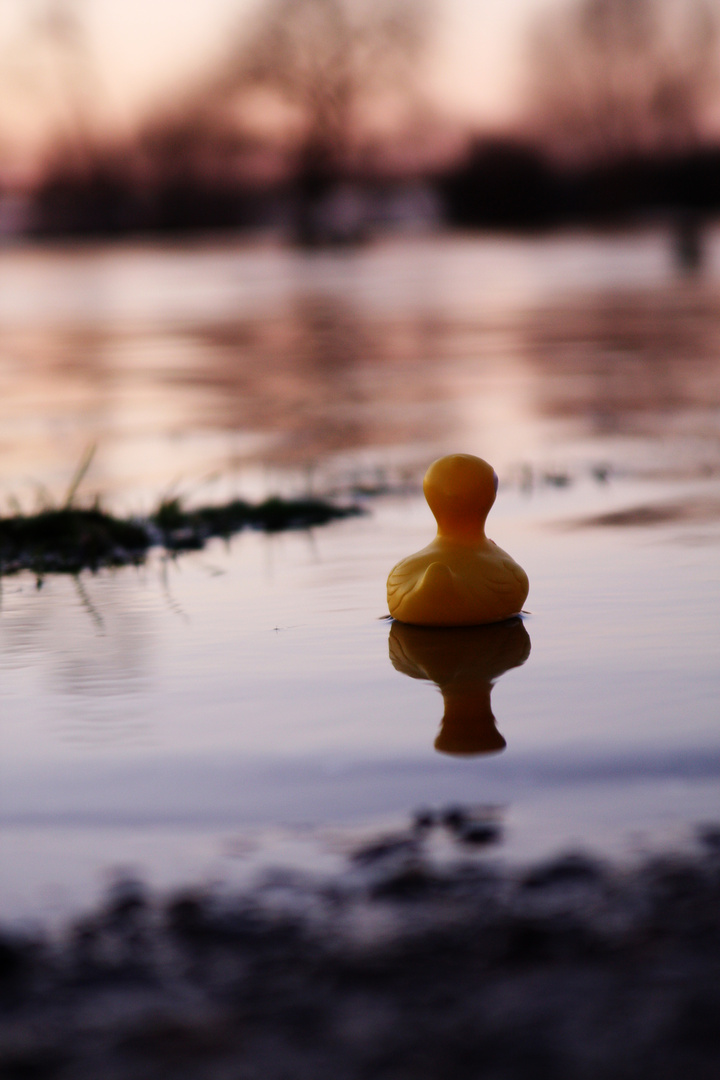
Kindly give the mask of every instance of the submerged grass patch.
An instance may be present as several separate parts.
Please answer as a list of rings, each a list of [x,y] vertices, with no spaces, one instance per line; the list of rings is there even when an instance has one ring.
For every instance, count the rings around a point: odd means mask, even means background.
[[[269,532],[307,528],[360,513],[358,506],[340,506],[319,497],[284,498],[273,497],[257,505],[238,499],[223,505],[185,509],[179,499],[166,500],[147,518],[122,519],[104,510],[98,504],[84,508],[67,503],[61,507],[43,509],[33,515],[20,513],[0,518],[0,576],[30,569],[41,577],[48,573],[76,573],[82,570],[141,563],[151,547],[158,546],[172,552],[200,549],[212,537],[227,537],[247,527]]]
[[[354,505],[342,507],[322,498],[309,496],[290,499],[272,497],[259,504],[252,504],[238,498],[222,505],[201,507],[193,510],[186,510],[179,499],[164,501],[148,521],[160,535],[164,546],[172,550],[201,546],[209,537],[228,536],[247,527],[253,527],[268,532],[275,532],[321,525],[335,519],[361,513],[360,508]]]

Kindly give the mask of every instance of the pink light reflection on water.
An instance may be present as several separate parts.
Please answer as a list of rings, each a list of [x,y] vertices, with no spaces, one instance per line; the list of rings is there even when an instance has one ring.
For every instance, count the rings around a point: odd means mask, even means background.
[[[522,857],[574,842],[623,845],[717,815],[719,638],[717,630],[720,373],[713,278],[693,289],[673,285],[661,260],[662,238],[652,234],[616,243],[568,237],[540,242],[448,241],[309,260],[274,251],[125,249],[49,255],[3,252],[0,298],[0,486],[29,504],[35,497],[30,478],[61,495],[85,446],[99,442],[88,484],[120,508],[146,509],[174,483],[197,499],[335,486],[347,495],[355,480],[389,483],[390,493],[369,499],[369,514],[307,534],[245,535],[166,564],[156,554],[143,569],[48,580],[39,592],[29,575],[4,580],[0,622],[2,821],[20,873],[1,887],[10,911],[35,910],[40,896],[78,897],[107,865],[134,860],[163,883],[196,872],[231,875],[263,858],[229,859],[244,838],[253,851],[300,851],[299,859],[323,865],[320,840],[312,856],[304,827],[402,821],[417,806],[479,801],[503,807],[506,853]],[[428,510],[411,492],[430,457],[459,445],[494,460],[502,482],[490,532],[530,572],[530,659],[497,679],[491,704],[508,749],[493,758],[449,760],[432,749],[442,714],[440,692],[393,669],[389,659],[383,582],[394,561],[428,541],[433,526]],[[625,524],[581,525],[623,511]]]

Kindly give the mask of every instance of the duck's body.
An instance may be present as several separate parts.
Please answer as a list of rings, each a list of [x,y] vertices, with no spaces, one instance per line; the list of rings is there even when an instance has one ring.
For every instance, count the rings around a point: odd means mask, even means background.
[[[520,611],[528,594],[529,584],[527,576],[520,566],[505,552],[486,537],[481,544],[471,547],[438,537],[419,552],[403,560],[394,567],[389,576],[387,585],[389,612],[398,620],[412,624],[436,626],[463,626],[484,624],[506,619]]]
[[[481,459],[468,455],[450,455],[432,464],[425,475],[424,492],[438,523],[437,537],[423,549],[398,563],[390,573],[387,584],[388,603],[391,615],[402,622],[433,626],[468,626],[500,621],[519,613],[527,597],[529,584],[525,571],[505,552],[485,536],[484,527],[487,514],[495,499],[497,479],[491,467]]]

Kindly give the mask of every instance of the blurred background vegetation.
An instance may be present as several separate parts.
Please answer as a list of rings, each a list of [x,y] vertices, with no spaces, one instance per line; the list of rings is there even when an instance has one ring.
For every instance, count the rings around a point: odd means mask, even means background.
[[[679,256],[689,267],[698,259],[701,224],[720,207],[720,0],[568,0],[540,7],[524,28],[521,87],[513,121],[485,127],[456,113],[438,96],[433,72],[443,17],[442,0],[266,0],[239,11],[213,52],[161,97],[111,120],[100,61],[88,30],[89,0],[6,0],[14,15],[1,24],[3,61],[0,80],[0,234],[6,238],[156,233],[177,234],[192,230],[263,230],[305,246],[357,243],[382,230],[446,225],[467,228],[544,229],[570,223],[620,224],[661,217],[676,229]]]

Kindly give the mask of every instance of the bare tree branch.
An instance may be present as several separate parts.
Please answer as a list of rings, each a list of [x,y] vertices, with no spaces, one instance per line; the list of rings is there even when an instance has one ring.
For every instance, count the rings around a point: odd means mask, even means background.
[[[289,126],[295,125],[299,159],[314,154],[337,168],[356,153],[382,113],[401,100],[408,110],[419,92],[419,61],[427,43],[429,0],[277,0],[261,14],[249,35],[231,49],[210,94],[229,105],[261,89],[287,110]]]
[[[564,8],[545,19],[532,36],[529,59],[530,81],[530,110],[535,132],[560,154],[575,159],[612,159],[639,153],[665,153],[686,149],[700,142],[709,109],[718,88],[720,20],[717,0],[582,0],[579,4]]]

